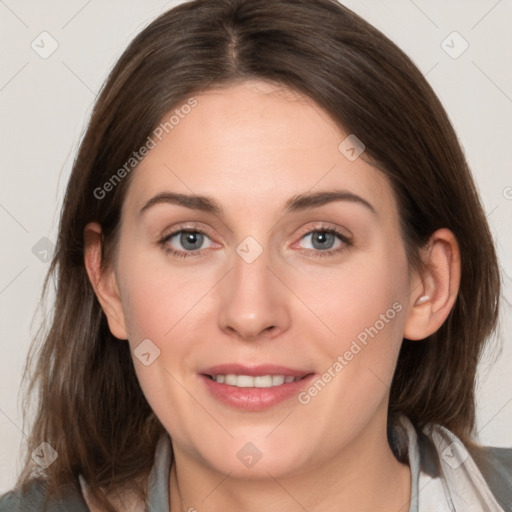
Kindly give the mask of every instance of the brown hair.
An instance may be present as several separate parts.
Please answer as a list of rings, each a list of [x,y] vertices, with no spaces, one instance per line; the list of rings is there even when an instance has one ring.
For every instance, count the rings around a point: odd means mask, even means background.
[[[442,105],[416,66],[394,43],[354,13],[332,0],[197,0],[179,5],[157,18],[132,41],[109,75],[98,98],[72,170],[63,205],[55,254],[45,283],[44,294],[52,277],[56,279],[56,301],[49,330],[44,334],[28,392],[38,387],[38,409],[28,443],[26,463],[18,483],[27,481],[34,468],[29,453],[45,440],[58,452],[58,458],[44,473],[52,491],[82,474],[107,510],[116,510],[105,497],[110,490],[145,481],[153,461],[156,442],[164,430],[145,399],[135,375],[128,344],[113,338],[85,271],[83,231],[87,222],[98,221],[103,229],[104,265],[111,264],[117,240],[121,208],[132,174],[128,174],[101,200],[96,193],[147,139],[166,113],[203,89],[255,78],[280,84],[305,94],[326,110],[346,133],[353,133],[366,144],[365,155],[389,178],[398,202],[404,241],[412,264],[419,265],[418,250],[438,227],[451,229],[460,243],[462,272],[460,289],[455,305],[443,326],[425,342],[403,342],[390,395],[389,414],[405,413],[418,427],[433,422],[444,426],[469,443],[474,432],[475,416],[474,388],[477,365],[485,341],[495,328],[498,310],[499,270],[490,232],[466,160]],[[36,357],[34,344],[30,358]],[[143,482],[138,491],[144,496]]]

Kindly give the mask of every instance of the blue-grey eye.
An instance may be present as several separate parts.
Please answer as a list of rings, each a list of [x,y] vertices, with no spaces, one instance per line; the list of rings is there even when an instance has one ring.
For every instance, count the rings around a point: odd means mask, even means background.
[[[335,239],[334,234],[327,232],[323,232],[322,231],[313,233],[312,239],[313,245],[316,249],[323,249],[327,248],[330,249],[334,245]]]
[[[165,244],[171,246],[171,247],[175,253],[184,253],[200,250],[205,240],[210,238],[207,235],[197,230],[185,230],[181,229],[166,236],[161,242]],[[176,246],[177,242],[182,247]]]
[[[183,231],[179,234],[180,236],[179,241],[183,248],[187,250],[195,250],[200,249],[204,241],[204,234],[194,231]]]
[[[337,238],[340,239],[340,235],[337,235],[336,233],[324,230],[314,230],[304,236],[303,239],[310,237],[311,241],[310,243],[311,247],[306,247],[307,249],[322,250],[327,250],[332,249],[335,243]],[[341,243],[341,241],[338,242]]]

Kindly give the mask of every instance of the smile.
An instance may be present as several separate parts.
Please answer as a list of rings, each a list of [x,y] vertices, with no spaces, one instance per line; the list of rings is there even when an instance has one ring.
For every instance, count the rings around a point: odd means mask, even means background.
[[[228,375],[220,374],[218,375],[209,376],[211,379],[220,384],[225,384],[229,386],[234,386],[240,388],[269,388],[279,386],[300,380],[303,377],[299,377],[280,375],[266,375],[256,376],[244,375],[226,374]]]
[[[239,364],[225,364],[203,369],[198,375],[204,384],[208,394],[218,402],[235,409],[254,412],[267,410],[289,400],[297,400],[298,395],[314,377],[315,373],[305,369],[292,368],[270,364],[254,366]]]

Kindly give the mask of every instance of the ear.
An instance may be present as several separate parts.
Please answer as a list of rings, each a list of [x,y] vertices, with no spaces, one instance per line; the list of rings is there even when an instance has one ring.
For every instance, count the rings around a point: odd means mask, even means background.
[[[458,293],[460,282],[460,253],[458,243],[455,236],[450,230],[444,228],[438,230],[432,234],[426,246],[421,253],[425,271],[420,275],[416,275],[411,284],[410,301],[404,331],[404,337],[411,340],[421,340],[436,332],[447,318],[455,302]]]
[[[84,263],[90,281],[94,289],[95,293],[106,316],[111,333],[118,339],[128,339],[124,314],[121,301],[118,284],[113,265],[109,265],[107,269],[102,269],[102,235],[101,226],[97,223],[89,223],[84,229]]]

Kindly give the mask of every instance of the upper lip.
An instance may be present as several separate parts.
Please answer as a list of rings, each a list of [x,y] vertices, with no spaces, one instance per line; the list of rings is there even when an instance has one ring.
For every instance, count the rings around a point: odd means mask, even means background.
[[[270,364],[254,365],[249,366],[247,365],[234,363],[236,364],[222,364],[213,366],[205,369],[200,372],[201,374],[210,376],[219,375],[227,375],[231,374],[238,375],[256,376],[273,375],[278,375],[298,377],[302,377],[314,372],[306,370],[287,367]]]

